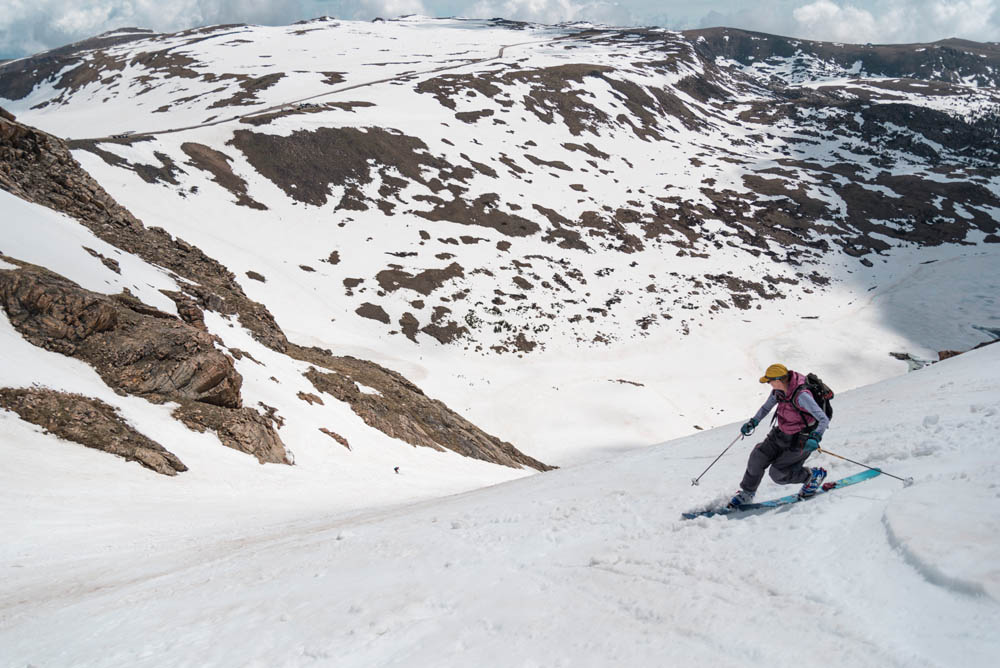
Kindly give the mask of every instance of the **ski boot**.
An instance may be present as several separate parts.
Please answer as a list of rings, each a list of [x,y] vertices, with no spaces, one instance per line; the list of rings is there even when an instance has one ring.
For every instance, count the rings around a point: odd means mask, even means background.
[[[730,509],[737,509],[744,505],[751,503],[754,497],[755,493],[744,490],[741,489],[730,501],[726,507]]]
[[[798,494],[799,497],[804,499],[814,496],[819,490],[823,482],[827,475],[827,472],[823,467],[811,468],[811,474],[810,478],[802,487]]]

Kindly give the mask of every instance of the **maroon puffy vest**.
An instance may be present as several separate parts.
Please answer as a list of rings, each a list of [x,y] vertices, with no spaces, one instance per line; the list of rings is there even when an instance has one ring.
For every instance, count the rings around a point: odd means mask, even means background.
[[[811,394],[807,388],[797,389],[805,383],[805,376],[795,371],[790,371],[790,378],[787,395],[779,390],[775,390],[775,394],[778,401],[776,412],[777,426],[785,434],[795,434],[815,424],[815,420],[810,417],[808,422],[803,412],[792,403],[791,398],[797,398],[805,393]]]

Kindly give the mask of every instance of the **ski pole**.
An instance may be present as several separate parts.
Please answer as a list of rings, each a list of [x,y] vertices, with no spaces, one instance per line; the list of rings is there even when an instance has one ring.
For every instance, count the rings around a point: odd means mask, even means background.
[[[692,485],[695,486],[699,485],[700,478],[704,476],[707,471],[714,466],[717,461],[740,439],[744,438],[744,435],[741,433],[738,437],[731,442],[702,473],[696,478],[692,480]]]
[[[852,460],[848,458],[821,448],[817,448],[819,452],[833,456],[868,469],[877,471],[880,473],[896,479],[901,480],[904,484],[904,486],[909,486],[913,484],[913,478],[909,477],[904,479],[886,472],[881,469],[869,466],[865,464]]]

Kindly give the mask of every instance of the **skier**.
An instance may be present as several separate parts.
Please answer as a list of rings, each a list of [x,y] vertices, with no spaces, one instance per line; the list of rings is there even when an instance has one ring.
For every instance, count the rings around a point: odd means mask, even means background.
[[[798,496],[805,498],[815,495],[827,474],[824,468],[806,468],[803,464],[813,451],[818,449],[822,435],[829,425],[829,419],[805,385],[805,377],[781,364],[771,364],[758,382],[768,384],[772,389],[770,395],[755,415],[740,428],[744,436],[750,435],[758,424],[777,405],[776,418],[777,424],[752,451],[738,492],[728,504],[728,508],[736,508],[751,502],[767,468],[770,467],[770,477],[778,484],[803,484]]]

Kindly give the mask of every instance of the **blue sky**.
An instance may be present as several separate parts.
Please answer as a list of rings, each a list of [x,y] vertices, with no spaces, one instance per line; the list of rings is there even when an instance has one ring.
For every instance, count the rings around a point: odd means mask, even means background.
[[[360,20],[414,13],[436,16],[502,17],[550,23],[571,20],[587,20],[618,25],[656,25],[679,29],[722,25],[810,39],[879,43],[924,42],[955,36],[978,41],[1000,41],[1000,0],[702,0],[698,2],[671,0],[4,0],[4,9],[0,13],[0,58],[18,57],[50,49],[119,27],[136,26],[164,32],[217,23],[285,24],[321,15]]]

